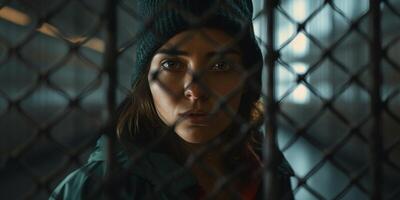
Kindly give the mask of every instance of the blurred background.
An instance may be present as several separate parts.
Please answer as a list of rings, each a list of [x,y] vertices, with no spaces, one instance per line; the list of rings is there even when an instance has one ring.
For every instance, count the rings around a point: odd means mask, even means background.
[[[103,66],[105,47],[105,0],[38,0],[34,1],[22,0],[14,1],[0,0],[0,199],[47,199],[50,192],[65,175],[85,163],[108,116],[106,93],[109,80]],[[368,0],[281,0],[276,10],[275,46],[280,52],[276,70],[277,99],[279,103],[278,126],[278,144],[297,175],[291,179],[296,199],[370,199],[371,177],[368,172],[370,150],[368,139],[372,127],[371,98],[373,79],[370,63],[371,14]],[[383,142],[383,199],[400,199],[400,1],[384,0],[380,2],[382,43],[381,64],[383,79],[380,87],[383,106],[381,138]],[[122,100],[129,89],[134,57],[135,38],[137,27],[142,21],[134,13],[134,0],[120,0],[117,7],[118,82],[117,91],[118,103]],[[255,32],[264,53],[267,33],[263,0],[253,0],[255,11],[253,20]]]

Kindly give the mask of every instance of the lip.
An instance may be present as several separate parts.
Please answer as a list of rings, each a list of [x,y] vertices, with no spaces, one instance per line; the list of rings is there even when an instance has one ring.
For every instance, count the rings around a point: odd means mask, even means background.
[[[200,125],[204,126],[208,124],[210,120],[210,116],[209,113],[201,111],[190,111],[180,114],[181,118],[182,117],[190,123],[194,125]]]

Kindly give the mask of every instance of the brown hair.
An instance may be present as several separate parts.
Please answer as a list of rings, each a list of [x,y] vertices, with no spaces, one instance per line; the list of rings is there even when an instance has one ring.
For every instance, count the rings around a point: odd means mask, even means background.
[[[140,140],[147,140],[155,137],[153,129],[159,127],[163,124],[161,120],[158,116],[155,106],[154,106],[147,78],[147,70],[146,73],[142,73],[138,78],[138,80],[132,88],[130,92],[121,106],[116,125],[116,129],[119,140],[125,139],[124,140],[128,139],[128,142],[134,142],[134,138],[140,138]],[[146,135],[141,135],[146,132]]]

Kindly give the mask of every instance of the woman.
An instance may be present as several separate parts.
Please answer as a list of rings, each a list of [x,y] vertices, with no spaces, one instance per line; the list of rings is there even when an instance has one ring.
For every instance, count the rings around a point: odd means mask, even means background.
[[[148,23],[137,41],[136,63],[131,93],[120,107],[114,130],[118,140],[116,156],[118,166],[110,173],[106,168],[106,152],[105,137],[100,138],[95,150],[91,155],[87,164],[69,175],[55,190],[50,199],[87,199],[107,196],[113,199],[201,199],[205,198],[226,199],[262,199],[262,165],[260,154],[262,135],[258,130],[262,119],[256,106],[260,96],[262,57],[254,36],[252,25],[252,7],[251,0],[214,1],[210,0],[138,0],[137,4],[138,12]],[[293,199],[288,178],[294,173],[281,155],[278,186],[281,199]]]

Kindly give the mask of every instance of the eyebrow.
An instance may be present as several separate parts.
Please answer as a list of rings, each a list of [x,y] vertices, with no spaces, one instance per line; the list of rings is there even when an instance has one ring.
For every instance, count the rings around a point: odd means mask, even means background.
[[[176,56],[185,55],[185,56],[189,55],[189,53],[185,51],[180,50],[175,48],[163,48],[158,50],[154,53],[157,54],[165,54],[171,56]]]
[[[163,54],[171,56],[187,56],[191,53],[174,48],[163,48],[156,51],[155,54]],[[241,55],[241,53],[239,50],[235,49],[226,49],[228,50],[219,51],[215,51],[207,52],[206,55],[207,58],[211,58],[217,56],[224,56],[228,54],[236,54]]]
[[[229,54],[234,54],[241,55],[241,52],[239,50],[230,48],[230,49],[225,50],[221,51],[212,51],[207,53],[206,56],[207,58],[211,58],[217,56],[225,56]]]

